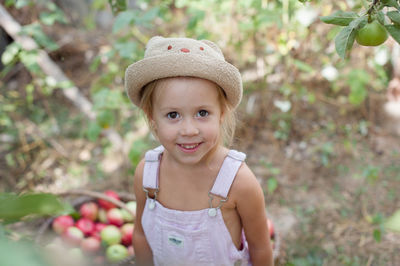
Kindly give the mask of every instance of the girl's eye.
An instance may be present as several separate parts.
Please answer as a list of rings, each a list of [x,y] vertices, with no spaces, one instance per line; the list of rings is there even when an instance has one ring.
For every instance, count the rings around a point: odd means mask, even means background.
[[[204,117],[208,116],[209,112],[205,110],[200,110],[197,115],[199,116],[197,117]]]
[[[177,112],[171,112],[167,114],[167,117],[170,119],[176,119],[180,117],[179,113]]]

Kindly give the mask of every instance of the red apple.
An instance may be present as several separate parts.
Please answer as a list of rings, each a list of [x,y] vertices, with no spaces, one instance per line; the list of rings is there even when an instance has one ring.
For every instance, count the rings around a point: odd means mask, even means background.
[[[108,224],[100,223],[96,223],[95,226],[95,231],[101,232],[107,225]]]
[[[81,218],[76,222],[75,226],[81,230],[86,236],[90,235],[95,229],[95,225],[93,221],[87,218]]]
[[[71,216],[65,215],[61,216],[59,216],[54,219],[52,225],[53,230],[57,233],[59,234],[63,234],[67,229],[68,228],[74,225],[74,220]]]
[[[87,252],[90,253],[94,253],[98,251],[101,247],[101,241],[98,239],[94,237],[90,237],[83,239],[80,244],[82,250]]]
[[[274,238],[275,234],[274,230],[274,226],[271,220],[269,219],[267,219],[267,223],[269,231],[270,237],[272,239]]]
[[[111,209],[116,207],[116,205],[106,200],[102,199],[98,199],[99,206],[107,210]],[[115,191],[111,190],[108,190],[103,193],[108,196],[117,200],[119,200],[119,196],[118,195]]]
[[[78,228],[74,226],[70,226],[72,227],[67,228],[63,235],[63,239],[65,239],[67,243],[74,244],[76,245],[80,243],[84,237],[84,235],[82,231]]]
[[[126,223],[121,227],[121,231],[122,235],[121,242],[123,245],[128,246],[132,244],[132,237],[134,226],[132,223]]]
[[[111,245],[120,243],[122,235],[118,227],[117,227],[113,225],[108,225],[100,232],[102,242],[103,242],[107,245]]]
[[[93,202],[87,202],[83,204],[82,204],[79,211],[82,217],[95,221],[97,219],[98,213],[98,209],[99,209],[97,204]]]
[[[123,215],[120,209],[116,208],[113,208],[107,211],[107,219],[109,223],[113,225],[120,226],[124,223]]]

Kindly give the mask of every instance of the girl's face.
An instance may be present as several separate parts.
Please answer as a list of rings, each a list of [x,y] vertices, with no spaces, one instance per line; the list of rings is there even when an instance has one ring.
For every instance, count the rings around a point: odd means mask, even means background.
[[[196,78],[182,78],[178,77],[164,80],[160,85],[156,87],[152,98],[153,104],[153,108],[151,120],[153,124],[155,132],[160,142],[176,162],[180,163],[193,165],[207,160],[219,143],[220,131],[220,127],[222,119],[222,112],[218,97],[218,87],[212,82],[204,79]]]

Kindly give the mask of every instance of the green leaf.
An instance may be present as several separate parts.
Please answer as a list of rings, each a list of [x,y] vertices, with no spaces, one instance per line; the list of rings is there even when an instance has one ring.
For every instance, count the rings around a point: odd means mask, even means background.
[[[384,227],[385,229],[393,231],[398,232],[400,233],[400,209],[393,214],[393,215],[388,218],[384,224]]]
[[[397,9],[400,9],[400,7],[396,0],[381,0],[382,4],[385,6],[393,7]]]
[[[382,236],[381,232],[382,233],[380,229],[374,229],[373,234],[373,236],[376,242],[381,242],[381,234]]]
[[[118,16],[117,16],[112,29],[112,32],[115,33],[122,29],[123,28],[128,26],[132,23],[135,22],[135,18],[139,15],[133,10],[129,10],[119,13]]]
[[[336,50],[340,57],[344,59],[345,58],[352,47],[355,39],[355,35],[356,33],[352,27],[348,26],[344,28],[343,28],[336,37],[335,40],[335,46]]]
[[[357,30],[363,26],[367,23],[367,18],[368,17],[364,16],[358,18],[354,20],[346,27],[342,29],[336,37],[335,40],[335,46],[336,50],[340,57],[344,59],[352,48]]]
[[[7,222],[5,223],[19,220],[28,215],[38,215],[42,216],[47,215],[55,215],[64,214],[70,212],[72,207],[70,207],[62,203],[55,195],[46,193],[39,193],[33,194],[30,193],[26,194],[19,195],[11,194],[3,194],[2,199],[0,203],[0,220]]]
[[[385,25],[385,15],[382,11],[378,11],[376,14],[377,19],[380,24]]]
[[[159,16],[160,9],[159,7],[155,7],[148,10],[140,17],[139,16],[138,23],[140,24],[144,24],[149,23],[155,19],[155,18]]]
[[[127,7],[126,0],[109,0],[109,3],[112,9],[113,13],[117,13],[123,11],[125,11]]]
[[[24,26],[21,31],[22,34],[25,34],[33,37],[38,44],[43,47],[44,47],[50,51],[53,51],[58,49],[59,48],[57,44],[50,39],[43,31],[41,25],[36,22],[29,25]]]
[[[300,70],[304,72],[309,73],[313,72],[314,70],[312,66],[306,63],[299,60],[294,60],[294,65]]]
[[[41,266],[50,266],[46,258],[43,253],[41,253],[37,246],[35,247],[32,243],[24,241],[12,241],[6,238],[7,237],[0,236],[0,251],[1,265],[7,266],[10,265],[18,265]]]
[[[348,78],[348,83],[350,87],[349,102],[354,105],[359,105],[364,101],[367,96],[368,92],[366,87],[370,80],[368,74],[363,70],[358,69],[354,69],[349,73]],[[373,168],[367,168],[368,172],[366,173],[373,173]]]
[[[390,11],[385,14],[389,17],[392,22],[400,25],[400,13],[397,11]]]
[[[278,182],[277,182],[276,178],[269,178],[267,181],[268,190],[271,194],[272,193],[276,190],[278,186]]]
[[[119,42],[115,44],[115,48],[117,49],[119,53],[122,58],[131,59],[131,60],[133,59],[137,48],[137,44],[135,42],[129,41],[127,42]]]
[[[387,30],[394,40],[400,44],[400,26],[394,25],[385,25],[386,30]]]
[[[16,43],[14,42],[7,46],[1,57],[1,60],[4,65],[10,64],[18,54],[20,50],[20,46]]]
[[[55,22],[66,23],[67,21],[62,11],[58,9],[55,10],[51,12],[42,12],[40,15],[40,21],[44,24],[50,26],[54,24]]]
[[[337,25],[342,26],[348,26],[351,22],[359,17],[357,13],[353,12],[337,11],[336,12],[329,16],[324,16],[320,18],[324,23]]]
[[[94,121],[95,122],[90,122],[88,128],[86,132],[87,136],[90,141],[95,142],[98,138],[100,134],[102,129],[101,128],[98,124],[98,123]]]

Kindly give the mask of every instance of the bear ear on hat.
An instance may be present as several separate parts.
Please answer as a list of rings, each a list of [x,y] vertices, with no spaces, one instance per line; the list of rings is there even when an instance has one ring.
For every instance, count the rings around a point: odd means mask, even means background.
[[[151,46],[154,42],[157,42],[165,38],[161,36],[155,36],[151,38],[148,42],[146,46],[147,47]]]
[[[212,42],[208,40],[202,40],[200,41],[206,44],[214,50],[219,54],[223,56],[222,50],[220,49],[218,45],[213,42]]]

